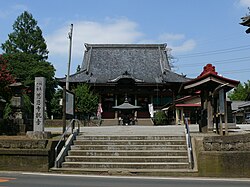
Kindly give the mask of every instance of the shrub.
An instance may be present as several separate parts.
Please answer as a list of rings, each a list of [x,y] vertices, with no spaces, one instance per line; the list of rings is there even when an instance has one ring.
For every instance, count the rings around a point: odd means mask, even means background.
[[[157,111],[154,116],[154,124],[157,125],[165,125],[167,120],[167,118],[164,112],[165,111]]]

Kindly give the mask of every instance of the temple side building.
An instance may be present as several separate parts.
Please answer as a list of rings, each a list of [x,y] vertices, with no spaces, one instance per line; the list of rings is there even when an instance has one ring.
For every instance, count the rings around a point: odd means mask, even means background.
[[[122,104],[126,96],[128,102],[136,106],[141,106],[141,109],[137,113],[137,118],[146,118],[150,117],[148,106],[149,104],[153,104],[154,109],[159,109],[168,103],[174,100],[182,83],[188,81],[189,79],[182,75],[176,73],[171,70],[171,68],[166,50],[166,44],[85,44],[85,51],[82,65],[80,71],[74,74],[69,76],[69,82],[71,86],[81,83],[88,83],[94,91],[100,95],[100,101],[103,109],[102,118],[107,119],[117,118],[120,115],[112,107]],[[66,78],[59,78],[59,83],[61,86],[65,84]]]

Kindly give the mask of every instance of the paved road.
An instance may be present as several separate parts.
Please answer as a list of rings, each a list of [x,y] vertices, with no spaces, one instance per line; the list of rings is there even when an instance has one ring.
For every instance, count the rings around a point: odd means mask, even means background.
[[[61,175],[42,174],[20,173],[0,173],[0,187],[212,187],[250,187],[250,179],[222,179],[200,178],[164,178],[126,177],[93,176]]]

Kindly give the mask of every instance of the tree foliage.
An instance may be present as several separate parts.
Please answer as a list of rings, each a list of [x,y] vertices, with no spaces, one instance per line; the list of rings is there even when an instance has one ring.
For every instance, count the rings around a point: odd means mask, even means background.
[[[248,95],[249,93],[250,95],[250,80],[247,80],[249,81],[242,83],[244,84],[240,83],[232,92],[230,92],[228,97],[232,100],[240,100],[242,101],[246,100],[246,99]]]
[[[90,90],[90,86],[86,84],[80,84],[80,86],[79,84],[75,90],[74,89],[76,101],[76,108],[77,112],[78,112],[84,115],[89,115],[97,111],[98,103],[98,95],[97,95]]]
[[[48,53],[47,46],[45,40],[42,35],[42,32],[39,26],[37,26],[37,21],[33,18],[32,14],[31,14],[26,11],[19,16],[18,16],[16,21],[14,22],[13,27],[14,32],[13,32],[8,35],[9,39],[4,43],[2,45],[2,49],[6,52],[4,53],[11,54],[21,52],[34,55],[34,58],[38,60],[47,60],[49,51]]]
[[[7,100],[9,99],[10,95],[10,90],[8,86],[10,84],[14,82],[15,82],[15,80],[13,76],[11,74],[7,67],[7,60],[2,57],[4,56],[0,55],[0,97],[2,97]]]
[[[62,117],[62,108],[59,103],[61,101],[59,100],[63,98],[63,91],[62,89],[58,89],[58,91],[57,89],[51,101],[51,113],[55,119],[61,119]]]
[[[155,125],[162,125],[166,124],[166,122],[167,118],[165,113],[163,112],[165,111],[160,111],[162,110],[158,111],[155,113],[154,120]]]
[[[17,53],[9,55],[5,53],[4,57],[9,60],[9,67],[11,70],[12,74],[16,77],[20,78],[24,85],[28,87],[28,92],[27,92],[32,102],[34,99],[34,85],[35,77],[45,77],[46,79],[46,92],[45,96],[47,101],[47,107],[49,115],[50,115],[50,102],[53,96],[55,91],[56,83],[55,78],[54,80],[55,71],[54,67],[48,62],[44,61],[40,61],[36,62],[32,57],[33,56],[28,54],[22,53]]]
[[[47,111],[50,116],[51,108],[51,100],[55,92],[56,82],[54,78],[55,74],[55,70],[52,64],[46,61],[48,57],[48,52],[46,43],[44,38],[43,38],[41,29],[37,26],[37,22],[30,13],[26,11],[21,14],[13,24],[13,32],[7,36],[9,36],[8,40],[2,44],[2,48],[4,52],[4,58],[8,60],[8,66],[9,70],[15,77],[20,78],[24,85],[29,87],[30,92],[28,94],[32,102],[34,99],[34,85],[35,77],[46,77],[46,91]]]

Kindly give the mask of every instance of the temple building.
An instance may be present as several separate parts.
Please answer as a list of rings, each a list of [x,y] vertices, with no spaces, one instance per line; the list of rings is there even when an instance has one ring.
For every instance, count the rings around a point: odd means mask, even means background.
[[[100,95],[100,103],[101,101],[103,111],[102,116],[103,119],[110,119],[119,118],[119,113],[112,108],[122,104],[126,98],[129,103],[140,107],[137,113],[137,118],[150,118],[149,108],[149,104],[153,104],[154,109],[160,109],[168,103],[173,102],[182,83],[188,81],[189,79],[182,75],[176,73],[171,70],[169,59],[167,52],[166,44],[85,44],[86,51],[85,51],[82,65],[80,71],[74,74],[70,75],[69,79],[70,87],[80,83],[86,83],[90,85],[92,90]],[[59,78],[59,85],[65,85],[66,78]]]

